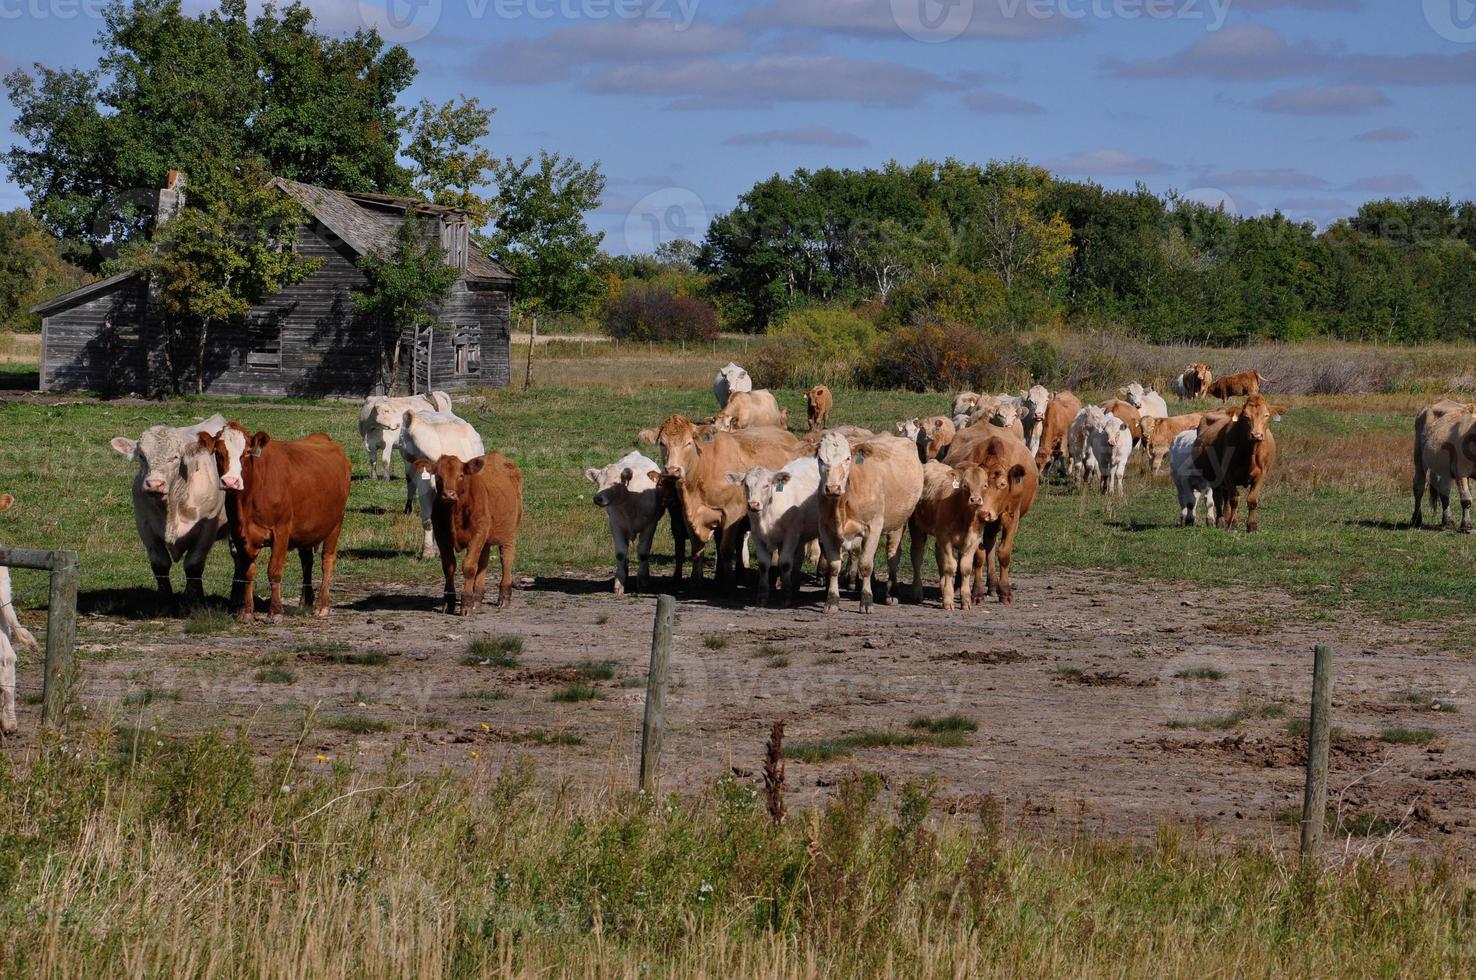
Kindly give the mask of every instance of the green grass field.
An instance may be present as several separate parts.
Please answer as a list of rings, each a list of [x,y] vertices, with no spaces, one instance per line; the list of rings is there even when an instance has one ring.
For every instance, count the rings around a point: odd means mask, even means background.
[[[1476,596],[1476,538],[1449,532],[1408,530],[1411,418],[1424,397],[1292,398],[1285,419],[1275,426],[1281,453],[1263,502],[1261,529],[1256,535],[1177,527],[1174,491],[1167,476],[1151,481],[1134,461],[1127,499],[1109,499],[1059,483],[1048,484],[1025,521],[1015,555],[1018,574],[1062,567],[1107,569],[1160,579],[1286,589],[1318,606],[1356,601],[1383,619],[1430,619],[1468,606]],[[0,517],[0,538],[15,546],[78,549],[83,557],[83,594],[149,587],[152,581],[133,526],[129,486],[134,466],[108,448],[112,435],[135,436],[155,422],[185,423],[218,411],[281,439],[324,430],[349,449],[356,475],[339,565],[341,582],[419,584],[432,591],[439,576],[435,564],[411,557],[419,539],[418,518],[402,514],[404,483],[371,482],[356,431],[356,408],[348,403],[253,403],[193,399],[157,405],[0,403],[0,488],[17,496],[17,506]],[[529,392],[491,391],[458,407],[494,447],[515,458],[525,473],[525,522],[519,545],[518,572],[540,576],[606,574],[612,561],[604,515],[593,506],[583,469],[613,461],[637,445],[635,433],[677,411],[701,417],[713,412],[704,358],[697,366],[664,369],[659,377],[596,383],[594,361],[570,360],[570,370],[589,374],[562,385],[541,384]],[[944,411],[948,397],[897,392],[838,391],[836,420],[887,429],[900,418]],[[212,554],[206,586],[223,595],[230,577],[229,555],[223,547]],[[778,393],[795,418],[804,414],[799,392]],[[661,532],[656,553],[669,561],[670,537]]]

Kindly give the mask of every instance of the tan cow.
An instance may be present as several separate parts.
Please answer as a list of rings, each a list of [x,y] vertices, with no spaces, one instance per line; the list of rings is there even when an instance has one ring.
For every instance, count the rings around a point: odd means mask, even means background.
[[[1259,395],[1261,384],[1267,380],[1256,371],[1247,371],[1235,374],[1223,376],[1212,381],[1205,388],[1206,397],[1217,398],[1223,402],[1232,397],[1250,397]]]
[[[466,551],[462,569],[464,582],[459,615],[472,616],[482,604],[492,546],[498,547],[501,569],[497,606],[504,609],[511,604],[517,535],[523,515],[523,478],[520,470],[513,461],[495,451],[464,461],[453,455],[441,455],[437,460],[417,459],[414,465],[417,472],[431,474],[435,495],[434,532],[442,563],[444,608],[447,614],[457,613],[455,578],[458,552]]]
[[[1145,440],[1147,447],[1150,471],[1155,475],[1161,473],[1164,463],[1167,459],[1174,439],[1180,433],[1198,426],[1203,417],[1203,413],[1190,413],[1166,418],[1144,416],[1141,420]]]
[[[783,428],[787,426],[787,414],[782,412],[773,394],[767,388],[746,392],[736,392],[731,395],[727,404],[714,420],[714,426],[723,431],[734,431],[767,426]]]
[[[828,576],[826,612],[839,610],[839,579],[842,551],[856,555],[861,591],[860,609],[863,613],[871,611],[873,593],[872,578],[875,554],[883,535],[887,535],[888,582],[883,584],[882,600],[889,605],[897,602],[887,589],[897,581],[902,533],[921,495],[924,471],[914,444],[898,437],[882,435],[852,447],[842,434],[831,432],[824,435],[816,455],[820,471],[820,542]]]
[[[920,461],[925,463],[942,457],[957,435],[957,430],[953,421],[944,415],[925,418],[915,418],[897,423],[897,430],[901,437],[917,444]]]
[[[1421,500],[1428,488],[1430,507],[1439,499],[1442,511],[1442,527],[1450,527],[1450,485],[1454,481],[1458,487],[1462,508],[1461,532],[1472,532],[1470,479],[1476,472],[1476,407],[1443,398],[1420,412],[1415,424],[1413,497],[1414,507],[1411,524],[1415,527],[1423,526]]]
[[[908,524],[913,570],[913,600],[921,603],[923,596],[921,573],[928,537],[936,538],[935,550],[943,610],[955,610],[955,577],[962,575],[959,603],[966,610],[972,607],[971,589],[972,570],[981,536],[985,471],[976,465],[966,464],[958,468],[934,461],[925,464],[922,494]]]
[[[1198,439],[1194,448],[1193,465],[1212,488],[1219,527],[1234,528],[1240,496],[1239,487],[1248,487],[1246,531],[1254,532],[1258,527],[1257,513],[1262,486],[1276,458],[1276,443],[1268,423],[1286,411],[1281,406],[1271,405],[1259,394],[1248,398],[1243,406],[1226,413],[1207,413],[1198,426]]]
[[[776,470],[804,453],[799,440],[782,428],[760,427],[734,432],[709,432],[702,434],[685,416],[673,415],[660,427],[656,439],[667,475],[679,479],[684,515],[693,540],[692,579],[700,580],[708,542],[717,534],[720,545],[715,577],[720,584],[726,581],[727,567],[736,555],[744,530],[741,524],[747,517],[747,503],[742,486],[731,484],[725,475],[730,471],[744,472],[756,465]]]
[[[1213,380],[1212,372],[1209,365],[1201,362],[1196,362],[1189,365],[1186,369],[1176,380],[1176,391],[1180,399],[1192,399],[1202,397]]]
[[[958,394],[954,399],[950,416],[969,415],[979,403],[981,397],[978,393],[966,391]]]
[[[823,429],[833,406],[833,397],[831,392],[825,384],[816,384],[805,394],[809,432]]]
[[[941,457],[941,461],[955,466],[974,457],[977,447],[994,437],[1003,437],[1018,440],[1023,445],[1023,438],[1013,430],[1001,428],[990,423],[980,423],[957,433]]]
[[[1110,399],[1100,403],[1100,407],[1105,411],[1121,419],[1127,426],[1132,436],[1135,449],[1143,440],[1142,415],[1132,404],[1124,400],[1116,399]]]
[[[1009,574],[1012,552],[1020,521],[1030,509],[1039,486],[1039,473],[1027,445],[1011,438],[997,437],[978,446],[970,459],[985,472],[979,552],[974,562],[973,596],[978,603],[988,594],[996,595],[1002,604],[1012,603],[1013,595]],[[987,591],[982,585],[987,574]]]
[[[1049,466],[1059,460],[1065,469],[1069,466],[1068,436],[1071,425],[1082,408],[1080,400],[1070,391],[1061,391],[1051,399],[1046,408],[1040,442],[1035,455],[1035,463],[1039,474],[1043,475]]]

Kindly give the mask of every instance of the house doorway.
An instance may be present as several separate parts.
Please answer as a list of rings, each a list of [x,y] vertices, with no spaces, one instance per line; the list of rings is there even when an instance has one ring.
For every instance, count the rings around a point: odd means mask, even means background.
[[[434,324],[415,327],[411,369],[411,394],[425,394],[434,390],[433,378]]]

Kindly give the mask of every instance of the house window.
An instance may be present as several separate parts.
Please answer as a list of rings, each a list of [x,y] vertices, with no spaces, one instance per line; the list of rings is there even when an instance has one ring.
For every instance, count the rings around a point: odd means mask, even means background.
[[[280,324],[273,322],[255,323],[251,332],[250,347],[247,352],[245,362],[247,367],[262,368],[281,368],[281,331]]]
[[[455,372],[460,375],[480,373],[480,341],[473,333],[458,334],[455,340]]]

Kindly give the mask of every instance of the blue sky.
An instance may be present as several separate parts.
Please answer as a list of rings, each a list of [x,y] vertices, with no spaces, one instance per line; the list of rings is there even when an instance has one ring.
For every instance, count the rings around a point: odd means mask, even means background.
[[[754,181],[801,167],[862,167],[923,158],[1026,158],[1069,176],[1127,188],[1140,179],[1157,191],[1173,189],[1250,214],[1276,209],[1323,224],[1373,197],[1425,194],[1476,197],[1476,0],[477,0],[309,0],[322,29],[341,33],[371,23],[409,48],[422,71],[408,98],[443,100],[465,92],[496,108],[491,148],[518,156],[546,148],[600,163],[609,180],[605,202],[592,220],[613,252],[642,251],[671,236],[699,237],[709,215],[727,210]],[[99,23],[92,0],[0,0],[0,71],[32,63],[90,67]],[[23,193],[0,179],[0,209],[25,204]],[[0,107],[9,143],[13,110]]]

